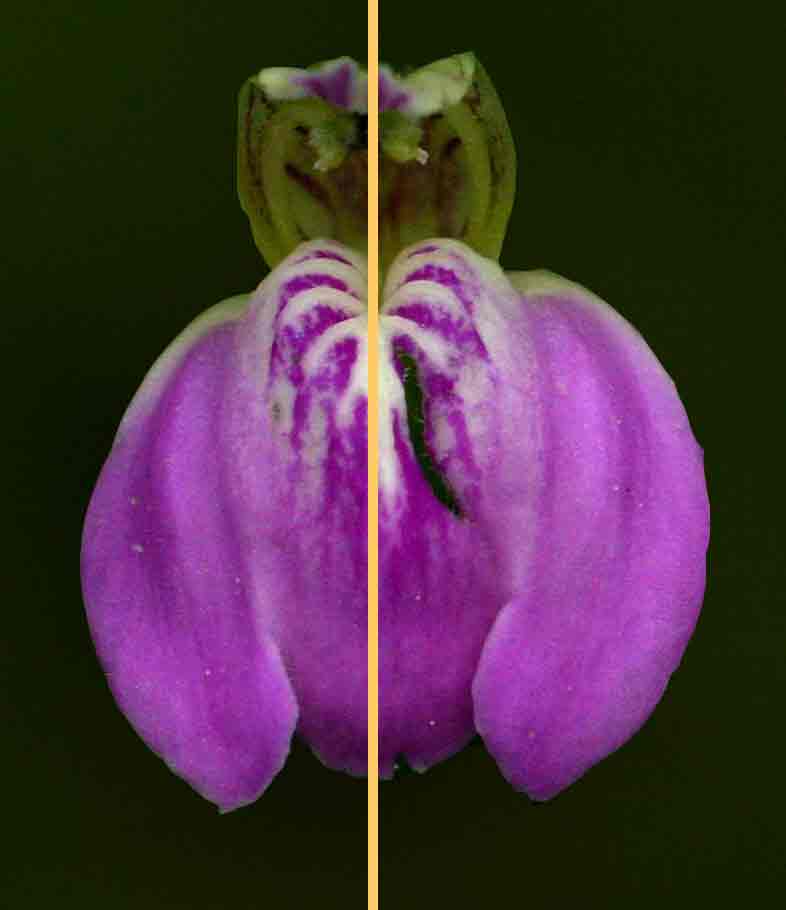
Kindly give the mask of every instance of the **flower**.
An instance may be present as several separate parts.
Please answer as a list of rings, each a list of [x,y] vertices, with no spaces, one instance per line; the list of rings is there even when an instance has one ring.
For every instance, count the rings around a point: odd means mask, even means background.
[[[497,262],[512,201],[516,162],[503,111],[485,73],[471,55],[459,55],[402,78],[383,68],[380,80],[382,123],[380,374],[380,771],[389,778],[400,758],[421,771],[453,754],[478,732],[510,783],[537,799],[549,799],[628,739],[654,709],[694,630],[704,589],[709,514],[701,456],[674,385],[642,338],[620,315],[583,288],[547,272],[504,273]],[[239,189],[256,241],[273,270],[253,294],[228,300],[203,314],[162,354],[129,407],[89,505],[82,551],[83,590],[94,642],[117,703],[146,743],[199,792],[226,811],[256,799],[281,769],[296,730],[327,766],[361,776],[366,771],[367,447],[364,72],[343,57],[308,70],[264,69],[240,94]]]

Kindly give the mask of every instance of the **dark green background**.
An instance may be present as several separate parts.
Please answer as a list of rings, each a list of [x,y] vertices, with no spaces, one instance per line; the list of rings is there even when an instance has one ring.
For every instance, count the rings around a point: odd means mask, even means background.
[[[784,80],[780,21],[763,16],[765,6],[669,2],[517,4],[517,21],[504,20],[500,3],[465,11],[420,3],[382,5],[382,59],[416,65],[467,48],[478,52],[506,105],[520,155],[520,193],[502,260],[508,268],[548,267],[592,288],[637,325],[676,381],[704,450],[714,518],[707,597],[697,634],[657,713],[636,738],[550,804],[534,805],[508,788],[479,743],[421,777],[409,774],[381,787],[382,907],[581,905],[593,907],[689,906],[745,897],[755,907],[784,883],[784,659],[783,560],[776,536],[780,433],[784,418],[780,318],[783,307]],[[300,745],[260,803],[222,818],[148,752],[115,709],[95,660],[82,612],[77,555],[84,509],[120,416],[152,361],[177,332],[208,305],[255,286],[263,272],[234,193],[235,94],[243,79],[264,65],[301,65],[345,53],[364,58],[366,8],[357,2],[284,4],[183,2],[15,2],[4,6],[2,38],[3,302],[5,573],[0,700],[2,707],[5,848],[0,856],[0,907],[148,908],[361,907],[365,902],[365,786],[325,769]]]

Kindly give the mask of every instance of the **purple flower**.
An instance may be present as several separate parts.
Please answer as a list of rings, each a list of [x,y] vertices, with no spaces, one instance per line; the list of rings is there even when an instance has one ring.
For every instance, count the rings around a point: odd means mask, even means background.
[[[380,86],[383,115],[382,254],[385,276],[380,317],[380,768],[388,778],[400,757],[420,771],[448,757],[478,732],[511,784],[538,799],[550,798],[632,736],[656,705],[695,627],[704,587],[708,508],[701,454],[673,384],[642,338],[620,315],[581,287],[544,271],[505,274],[496,262],[512,200],[516,166],[503,112],[482,68],[467,54],[399,78],[383,69]],[[88,509],[82,553],[83,587],[91,631],[113,695],[143,740],[199,792],[226,811],[256,799],[284,764],[295,731],[329,767],[362,776],[366,770],[367,283],[362,224],[366,148],[360,130],[364,74],[344,57],[310,70],[267,70],[247,83],[240,95],[239,190],[259,247],[274,269],[253,294],[228,300],[199,317],[159,358],[126,413]]]

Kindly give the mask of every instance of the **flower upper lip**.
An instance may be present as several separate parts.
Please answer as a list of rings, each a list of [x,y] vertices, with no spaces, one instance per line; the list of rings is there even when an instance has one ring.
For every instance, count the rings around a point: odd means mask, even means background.
[[[465,53],[438,61],[404,76],[399,76],[388,66],[379,67],[379,111],[395,110],[415,119],[431,115],[459,102],[465,95],[471,84],[475,69],[475,57],[471,54]],[[262,69],[256,76],[257,85],[275,102],[310,97],[317,97],[347,111],[363,114],[367,114],[367,71],[350,57],[340,57],[308,68],[274,67]]]

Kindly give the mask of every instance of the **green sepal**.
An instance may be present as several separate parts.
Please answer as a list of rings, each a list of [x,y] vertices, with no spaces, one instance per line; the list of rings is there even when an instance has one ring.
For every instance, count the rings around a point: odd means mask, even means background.
[[[280,101],[270,100],[253,76],[241,88],[238,104],[237,185],[241,206],[249,218],[255,244],[271,269],[301,243],[310,239],[329,237],[366,253],[367,169],[367,150],[357,142],[356,114],[339,109],[317,97]]]
[[[516,154],[507,119],[496,92],[485,70],[472,54],[462,54],[431,65],[404,80],[415,86],[420,73],[459,74],[466,80],[466,92],[459,102],[419,118],[388,112],[382,118],[380,201],[380,252],[382,266],[385,270],[401,249],[411,244],[433,237],[450,237],[461,240],[483,256],[499,259],[515,194],[516,174]]]

